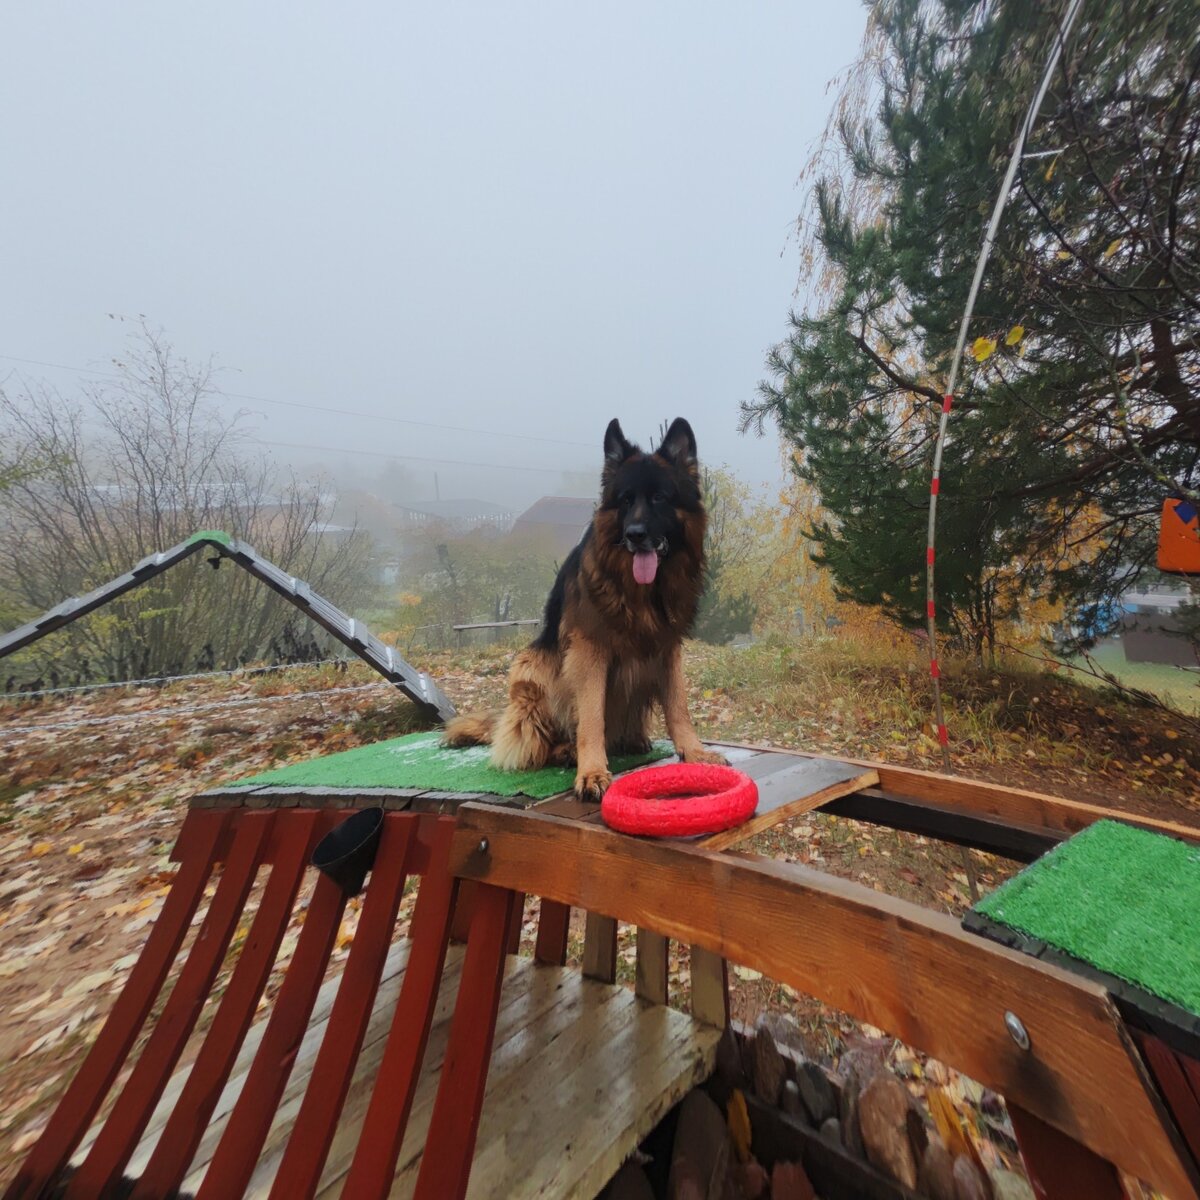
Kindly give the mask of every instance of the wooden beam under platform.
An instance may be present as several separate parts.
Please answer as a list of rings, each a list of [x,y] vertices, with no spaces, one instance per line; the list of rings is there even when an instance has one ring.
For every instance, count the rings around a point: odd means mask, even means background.
[[[963,1071],[1063,1133],[1173,1197],[1197,1193],[1200,1178],[1110,998],[1103,987],[966,933],[953,918],[801,866],[625,837],[590,823],[469,804],[460,810],[450,865],[456,875],[613,916],[745,965],[864,1020]],[[1029,1049],[1021,1049],[1008,1034],[1004,1018],[1011,1011],[1029,1031]]]
[[[945,815],[956,813],[988,824],[951,827],[952,837],[931,827],[927,835],[987,850],[990,846],[969,840],[976,832],[986,841],[998,837],[1004,841],[1003,828],[1015,829],[1027,835],[1041,835],[1053,844],[1102,819],[1115,819],[1173,837],[1200,843],[1200,819],[1193,822],[1169,821],[1095,803],[1076,801],[1048,794],[973,779],[882,763],[741,743],[705,743],[718,751],[756,752],[755,757],[734,762],[735,767],[752,775],[770,763],[772,771],[780,768],[771,759],[828,761],[873,770],[878,773],[878,787],[865,794],[894,804],[858,805],[856,813],[837,809],[857,807],[840,799],[824,807],[824,811],[916,832],[926,832],[915,825],[920,809],[930,809],[932,824],[946,832]],[[1016,837],[1014,846],[1027,854],[1036,847],[1029,837]],[[770,756],[761,766],[758,756]]]

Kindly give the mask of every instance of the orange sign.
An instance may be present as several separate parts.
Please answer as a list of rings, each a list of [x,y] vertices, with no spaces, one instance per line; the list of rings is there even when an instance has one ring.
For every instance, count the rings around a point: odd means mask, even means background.
[[[1160,525],[1157,559],[1157,566],[1162,572],[1182,574],[1200,574],[1200,510],[1185,499],[1166,499],[1163,504]]]

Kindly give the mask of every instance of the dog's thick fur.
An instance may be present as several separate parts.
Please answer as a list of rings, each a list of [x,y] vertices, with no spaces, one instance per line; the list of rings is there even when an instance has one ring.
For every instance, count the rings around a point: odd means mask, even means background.
[[[690,762],[725,762],[721,756],[702,748],[687,710],[681,643],[692,627],[704,584],[705,513],[701,498],[695,440],[687,421],[676,419],[657,450],[649,455],[627,441],[614,418],[606,431],[600,502],[590,527],[560,569],[546,606],[542,633],[514,659],[509,676],[509,701],[503,710],[457,717],[447,727],[445,742],[453,747],[491,743],[493,764],[504,769],[535,769],[550,763],[577,765],[575,792],[583,799],[598,800],[611,781],[608,754],[647,752],[653,705],[662,705],[667,730],[681,759]],[[658,556],[652,583],[638,583],[633,570],[637,552],[646,560]]]

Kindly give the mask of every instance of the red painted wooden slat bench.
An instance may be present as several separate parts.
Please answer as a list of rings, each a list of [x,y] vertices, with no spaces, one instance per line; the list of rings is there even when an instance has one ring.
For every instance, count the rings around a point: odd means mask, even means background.
[[[146,1200],[183,1194],[211,1200],[234,1197],[413,1196],[428,1200],[471,1196],[594,1195],[664,1113],[711,1070],[719,1031],[679,1012],[649,1005],[613,983],[594,981],[564,967],[569,909],[547,903],[535,959],[512,957],[524,897],[512,891],[466,883],[470,904],[456,904],[461,887],[447,867],[454,818],[430,813],[388,812],[355,935],[341,975],[323,983],[346,903],[336,884],[319,875],[283,983],[265,1022],[252,1025],[314,845],[347,812],[317,808],[253,809],[191,809],[173,851],[180,869],[137,966],[76,1078],[7,1193],[6,1200],[62,1195],[74,1200],[120,1195]],[[223,996],[209,996],[260,869],[269,873]],[[417,878],[420,885],[408,939],[392,941],[406,881]],[[200,1042],[192,1066],[176,1070],[191,1036]],[[190,945],[186,938],[208,888],[213,893]],[[456,906],[467,945],[449,944]],[[213,1010],[202,1034],[195,1031],[206,1002]],[[589,1106],[597,1087],[612,1100]]]

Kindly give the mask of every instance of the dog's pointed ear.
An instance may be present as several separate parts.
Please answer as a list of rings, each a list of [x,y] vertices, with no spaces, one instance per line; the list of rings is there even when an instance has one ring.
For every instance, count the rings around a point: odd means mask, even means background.
[[[657,452],[661,456],[680,468],[691,470],[695,470],[697,463],[697,448],[695,436],[689,423],[684,418],[676,418],[669,427]]]
[[[612,418],[605,432],[604,441],[605,467],[610,468],[615,467],[625,460],[634,451],[634,447],[624,436],[617,418]]]

